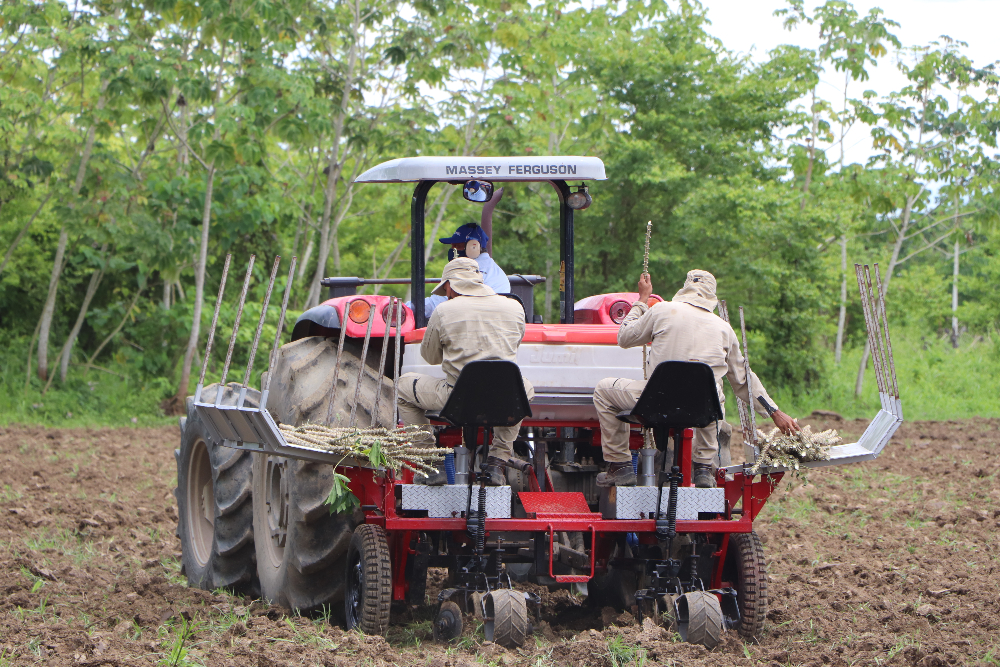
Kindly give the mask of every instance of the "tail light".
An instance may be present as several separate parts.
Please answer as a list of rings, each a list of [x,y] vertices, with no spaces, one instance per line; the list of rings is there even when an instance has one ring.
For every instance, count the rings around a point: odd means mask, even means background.
[[[619,324],[623,321],[630,311],[632,306],[626,301],[620,300],[612,303],[609,309],[609,315],[614,323]]]
[[[395,327],[397,326],[396,317],[396,310],[391,303],[383,307],[381,313],[383,322],[390,322],[390,326]],[[401,308],[402,314],[402,323],[405,324],[407,317],[407,311],[405,307]]]
[[[651,307],[657,303],[658,303],[664,300],[663,299],[655,295],[651,295],[648,299],[647,301],[647,305]]]
[[[357,324],[366,324],[371,314],[371,306],[366,300],[359,299],[352,302],[349,307],[348,317]]]

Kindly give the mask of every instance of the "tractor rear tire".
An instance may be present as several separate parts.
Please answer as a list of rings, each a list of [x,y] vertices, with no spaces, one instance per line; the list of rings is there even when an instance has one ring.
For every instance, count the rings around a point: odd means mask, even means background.
[[[208,430],[195,410],[193,397],[187,397],[186,418],[182,420],[181,447],[175,451],[178,485],[175,492],[179,516],[177,534],[181,543],[183,569],[190,586],[210,590],[223,588],[250,595],[258,594],[255,559],[252,492],[252,461],[250,452],[225,447],[213,442]],[[219,386],[214,384],[203,389],[201,397],[205,402],[214,402]],[[254,390],[249,390],[246,405],[259,406],[259,394]],[[235,398],[235,389],[228,396]],[[241,386],[233,383],[231,389]]]
[[[325,503],[334,483],[333,465],[296,460],[256,453],[254,457],[254,524],[256,535],[257,564],[261,595],[270,601],[304,613],[326,610],[337,620],[343,619],[347,554],[355,529],[364,519],[360,511],[331,514]],[[336,364],[337,340],[310,336],[288,344],[280,349],[270,389],[269,409],[278,422],[286,424],[326,423],[333,372]],[[360,365],[361,341],[347,339],[345,343],[333,409],[334,423],[347,425],[354,399]],[[380,423],[390,424],[393,414],[391,381],[383,377],[380,384],[371,366],[373,353],[370,348],[356,415],[356,424],[362,428],[371,425],[371,408],[376,387],[381,386]]]
[[[710,650],[714,649],[720,643],[723,629],[723,615],[719,599],[712,593],[701,591],[694,591],[681,596],[677,601],[678,611],[677,628],[682,640],[688,643],[701,645]]]
[[[510,589],[496,589],[486,596],[486,619],[484,625],[485,639],[509,649],[519,648],[525,644],[529,631],[529,624],[526,600],[524,594]]]
[[[392,600],[392,569],[385,530],[380,526],[373,524],[361,524],[355,530],[350,543],[345,574],[347,589],[345,600],[345,611],[347,630],[357,629],[366,634],[384,635],[388,629]]]
[[[742,639],[751,641],[759,639],[763,630],[768,604],[768,587],[765,554],[758,535],[754,532],[730,535],[723,572],[723,580],[731,583],[737,589],[737,602],[740,618],[738,623],[734,626]]]

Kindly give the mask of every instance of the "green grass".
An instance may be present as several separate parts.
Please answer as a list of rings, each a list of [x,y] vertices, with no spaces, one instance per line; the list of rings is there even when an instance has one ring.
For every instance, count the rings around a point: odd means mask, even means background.
[[[995,399],[1000,390],[1000,334],[977,341],[972,336],[964,336],[958,349],[954,349],[947,339],[923,334],[917,330],[893,330],[893,353],[904,416],[907,420],[936,420],[978,417],[1000,417],[1000,403]],[[796,417],[808,416],[813,410],[832,410],[849,419],[873,417],[880,407],[875,376],[871,360],[866,372],[862,397],[854,397],[854,388],[862,350],[856,348],[845,350],[841,364],[834,365],[832,351],[828,353],[826,378],[817,386],[804,392],[778,387],[768,387],[769,392],[782,410]],[[738,420],[736,406],[728,385],[726,413],[732,423]]]
[[[173,423],[176,418],[164,416],[159,404],[171,394],[171,384],[166,378],[142,378],[129,363],[113,363],[106,368],[118,375],[71,366],[65,385],[55,378],[46,394],[42,394],[45,385],[33,372],[26,382],[25,363],[28,349],[11,346],[0,352],[0,427],[15,423],[54,426],[155,426]],[[58,365],[49,371],[58,373]]]
[[[620,635],[617,635],[607,641],[607,652],[608,660],[613,667],[644,667],[647,663],[647,655],[646,650],[636,645],[630,643]]]

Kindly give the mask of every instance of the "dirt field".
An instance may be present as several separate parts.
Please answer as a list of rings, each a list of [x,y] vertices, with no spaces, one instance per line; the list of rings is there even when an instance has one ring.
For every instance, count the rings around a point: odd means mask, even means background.
[[[14,426],[0,431],[0,665],[385,665],[700,665],[1000,665],[1000,474],[998,420],[905,424],[881,458],[872,463],[811,473],[808,485],[786,479],[757,522],[769,558],[772,599],[767,636],[758,644],[743,644],[731,634],[715,652],[676,642],[658,627],[635,625],[630,616],[592,609],[565,590],[546,595],[541,625],[527,648],[512,652],[484,642],[472,621],[458,646],[448,647],[431,642],[429,610],[396,614],[388,639],[349,634],[321,619],[294,617],[260,602],[189,589],[179,571],[173,450],[178,440],[178,429],[50,429]],[[827,422],[851,437],[861,433],[864,422]]]

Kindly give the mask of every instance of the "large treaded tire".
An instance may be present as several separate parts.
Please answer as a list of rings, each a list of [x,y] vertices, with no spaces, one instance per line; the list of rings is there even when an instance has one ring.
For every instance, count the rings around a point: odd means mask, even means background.
[[[256,533],[257,566],[262,597],[303,614],[324,609],[341,621],[344,609],[346,557],[355,528],[364,519],[360,511],[331,515],[325,503],[333,484],[334,467],[330,465],[282,458],[254,453],[254,525]],[[337,340],[311,336],[281,347],[270,389],[269,408],[278,421],[286,424],[325,423],[336,360]],[[346,425],[350,417],[360,364],[361,341],[348,339],[345,343],[333,413],[335,423]],[[369,427],[375,389],[377,356],[370,347],[356,418],[358,427]],[[392,418],[392,384],[387,378],[381,378],[380,423],[389,423]]]
[[[178,485],[175,492],[179,516],[177,534],[181,542],[183,569],[190,586],[209,590],[224,588],[253,596],[259,592],[256,573],[253,523],[251,453],[212,443],[208,430],[194,409],[194,397],[187,397],[186,419],[182,419],[181,446],[175,453]],[[203,389],[202,401],[214,402],[220,385],[214,384]],[[249,389],[246,405],[259,406],[259,393]],[[226,404],[235,401],[235,389],[226,397]],[[232,382],[230,389],[241,386]]]
[[[723,579],[730,582],[737,589],[737,603],[741,619],[735,627],[742,639],[750,641],[759,639],[762,633],[768,606],[768,587],[765,555],[759,537],[755,532],[730,535],[723,572]]]
[[[345,613],[347,630],[357,629],[367,634],[384,635],[388,629],[392,599],[392,572],[389,552],[385,530],[380,526],[372,524],[362,524],[357,527],[350,542],[345,573],[347,592],[345,599]]]
[[[526,600],[523,594],[510,589],[497,589],[488,594],[486,601],[486,621],[484,625],[485,639],[509,649],[519,648],[524,645],[528,635],[528,616]]]

